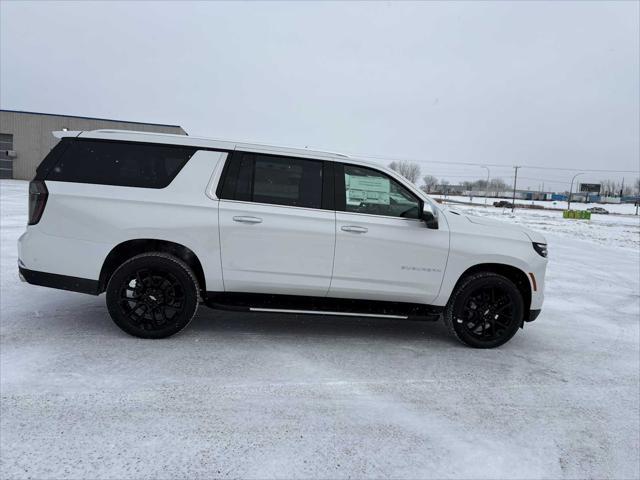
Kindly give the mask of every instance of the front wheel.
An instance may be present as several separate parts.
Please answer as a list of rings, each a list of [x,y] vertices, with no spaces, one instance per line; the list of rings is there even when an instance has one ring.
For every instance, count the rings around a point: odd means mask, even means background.
[[[163,338],[168,337],[180,331],[191,321],[198,307],[198,284],[190,268],[182,261],[170,255],[160,252],[152,252],[136,256],[123,263],[114,273],[108,283],[106,293],[108,309],[113,320],[120,328],[131,335],[143,338]]]
[[[512,281],[501,275],[488,272],[482,272],[465,277],[453,293],[445,310],[444,318],[449,330],[463,343],[474,348],[492,348],[500,346],[510,340],[516,333],[522,324],[524,312],[524,301],[521,293]]]

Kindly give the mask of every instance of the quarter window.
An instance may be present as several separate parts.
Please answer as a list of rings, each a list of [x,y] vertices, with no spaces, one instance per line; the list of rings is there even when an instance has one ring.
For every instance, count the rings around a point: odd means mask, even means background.
[[[396,217],[418,219],[420,218],[420,200],[414,196],[411,192],[394,179],[381,172],[369,168],[351,165],[344,165],[345,201],[345,211],[350,212]]]
[[[154,188],[164,188],[169,184],[195,152],[195,148],[189,147],[166,145],[85,140],[75,140],[69,146],[46,175],[47,180],[123,186]]]

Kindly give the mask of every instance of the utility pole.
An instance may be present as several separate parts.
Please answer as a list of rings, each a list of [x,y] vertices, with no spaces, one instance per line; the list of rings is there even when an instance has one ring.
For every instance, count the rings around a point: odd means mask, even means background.
[[[514,166],[515,171],[514,180],[513,192],[512,207],[512,213],[514,212],[515,208],[516,189],[517,185],[517,177],[518,169],[522,167],[518,166]]]
[[[482,166],[483,169],[484,167],[487,171],[487,178],[486,182],[487,182],[485,190],[485,207],[487,204],[487,196],[489,188],[490,169],[486,166]]]

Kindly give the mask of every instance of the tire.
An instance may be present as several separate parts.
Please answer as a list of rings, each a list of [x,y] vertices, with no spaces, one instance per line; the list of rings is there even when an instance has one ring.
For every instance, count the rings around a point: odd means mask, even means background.
[[[465,345],[476,348],[495,348],[507,342],[515,335],[522,324],[524,312],[524,301],[521,293],[515,284],[507,278],[501,275],[489,272],[480,272],[464,278],[455,289],[448,303],[444,313],[444,320],[450,332]]]
[[[199,298],[199,289],[197,281],[191,269],[182,261],[171,255],[160,252],[151,252],[135,256],[122,264],[112,275],[107,285],[106,294],[107,307],[114,322],[125,332],[136,337],[154,339],[165,338],[176,334],[189,324],[197,309]]]

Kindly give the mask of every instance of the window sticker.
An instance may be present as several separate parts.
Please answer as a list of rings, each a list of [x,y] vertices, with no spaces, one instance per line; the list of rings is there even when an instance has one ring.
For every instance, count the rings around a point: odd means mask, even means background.
[[[362,176],[345,174],[345,178],[346,192],[347,196],[346,201],[348,205],[359,205],[363,203],[372,204],[388,205],[391,203],[390,196],[390,179],[377,176]]]

